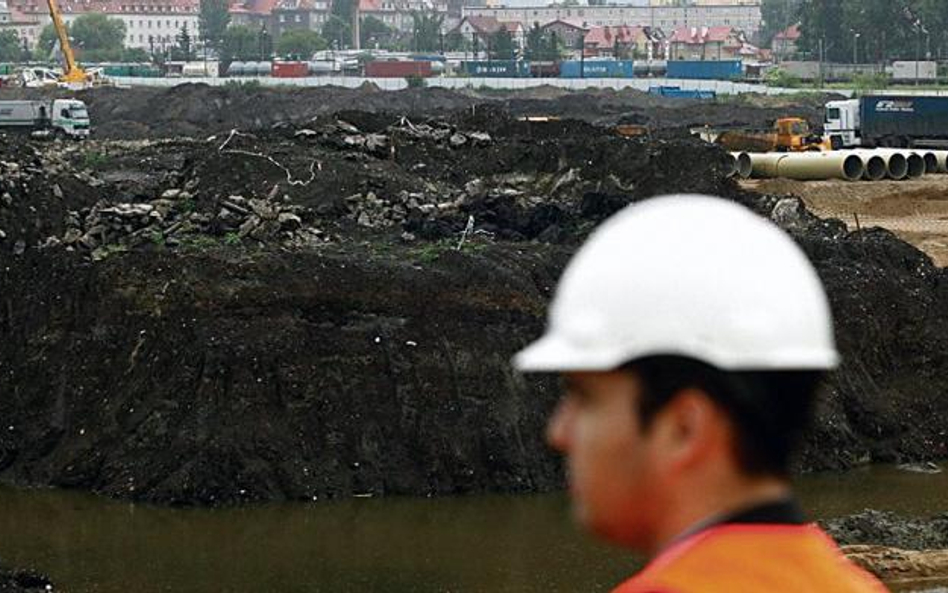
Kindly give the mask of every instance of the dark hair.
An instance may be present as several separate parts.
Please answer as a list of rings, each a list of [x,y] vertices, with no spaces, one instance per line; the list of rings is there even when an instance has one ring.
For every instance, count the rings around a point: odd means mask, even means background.
[[[750,475],[774,475],[784,477],[789,474],[792,458],[803,434],[809,425],[817,394],[824,376],[823,371],[801,370],[777,371],[724,371],[695,359],[677,356],[655,356],[635,360],[622,367],[634,373],[642,384],[639,411],[642,426],[647,428],[658,412],[684,389],[695,388],[705,392],[730,418],[736,430],[736,455],[744,471]]]

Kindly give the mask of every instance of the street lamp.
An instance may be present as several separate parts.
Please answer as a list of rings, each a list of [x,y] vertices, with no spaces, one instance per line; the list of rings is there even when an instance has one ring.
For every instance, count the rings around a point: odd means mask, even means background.
[[[858,59],[858,40],[861,36],[861,33],[852,30],[854,36],[853,47],[853,65],[855,66],[858,62],[857,57]]]

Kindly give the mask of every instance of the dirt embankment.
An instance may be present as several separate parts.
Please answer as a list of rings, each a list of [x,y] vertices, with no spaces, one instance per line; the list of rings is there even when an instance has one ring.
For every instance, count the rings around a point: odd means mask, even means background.
[[[353,111],[241,135],[135,142],[97,141],[79,147],[0,140],[0,227],[6,237],[0,244],[0,415],[0,477],[9,482],[74,487],[156,502],[197,504],[369,494],[547,490],[560,486],[559,463],[541,444],[543,422],[558,393],[553,378],[515,376],[507,358],[541,330],[547,298],[572,250],[595,223],[632,201],[671,191],[713,193],[741,201],[789,229],[813,258],[830,290],[846,365],[833,379],[801,468],[841,468],[868,461],[913,460],[945,457],[948,413],[942,369],[946,367],[945,274],[920,252],[885,231],[849,232],[843,223],[816,219],[796,200],[742,193],[723,177],[723,154],[692,140],[630,140],[577,120],[529,125],[490,105],[430,118]]]
[[[606,89],[572,92],[549,87],[507,92],[456,91],[434,88],[386,92],[370,84],[358,89],[334,87],[297,88],[211,87],[201,84],[189,84],[167,89],[96,89],[67,95],[79,97],[89,105],[96,137],[114,139],[134,139],[191,135],[200,137],[237,128],[245,130],[265,128],[280,122],[305,123],[314,117],[357,107],[360,111],[400,113],[413,117],[445,115],[480,104],[493,104],[513,116],[554,116],[613,126],[619,122],[646,124],[655,130],[686,130],[690,127],[736,125],[769,128],[775,119],[789,115],[807,118],[816,127],[822,126],[822,105],[834,96],[815,95],[791,100],[761,97],[746,99],[723,97],[716,101],[668,99],[629,89],[619,91]],[[0,89],[0,96],[13,98],[46,96],[48,92],[22,89]]]

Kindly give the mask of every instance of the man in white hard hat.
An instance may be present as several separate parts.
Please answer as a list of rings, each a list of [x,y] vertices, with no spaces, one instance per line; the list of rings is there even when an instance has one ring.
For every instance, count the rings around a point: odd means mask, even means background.
[[[774,593],[886,591],[881,583],[845,559],[831,539],[817,527],[806,523],[792,496],[789,474],[790,459],[809,419],[823,374],[837,365],[829,305],[818,276],[800,248],[777,227],[733,202],[702,196],[672,196],[630,206],[603,224],[577,253],[563,275],[551,304],[547,334],[515,356],[515,366],[522,371],[563,373],[565,393],[548,425],[548,443],[565,455],[576,520],[594,533],[652,558],[644,570],[616,588],[615,593]]]

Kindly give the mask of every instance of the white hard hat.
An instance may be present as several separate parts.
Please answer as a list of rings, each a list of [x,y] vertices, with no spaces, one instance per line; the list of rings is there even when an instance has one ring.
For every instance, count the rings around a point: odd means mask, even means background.
[[[773,224],[732,202],[706,196],[680,195],[652,199],[623,209],[598,228],[566,267],[551,305],[546,335],[517,354],[513,364],[521,371],[607,371],[639,358],[658,355],[675,355],[697,359],[723,370],[817,370],[834,368],[838,362],[828,301],[814,268],[790,237]]]

